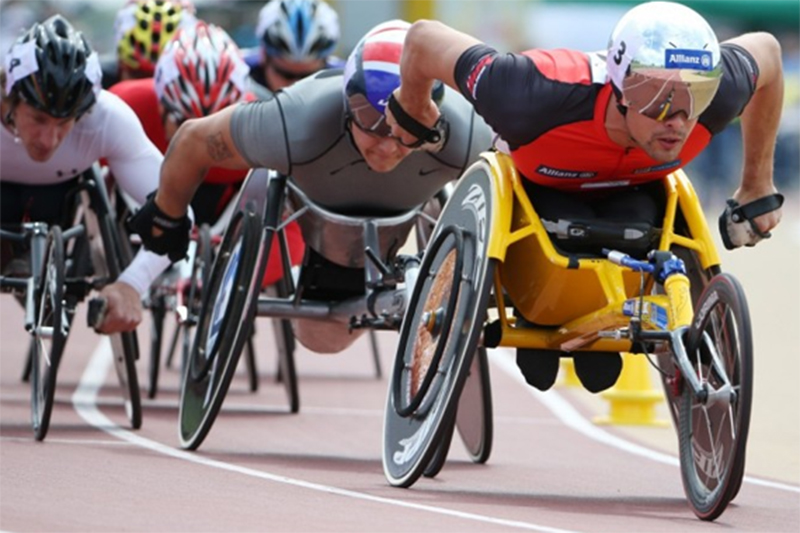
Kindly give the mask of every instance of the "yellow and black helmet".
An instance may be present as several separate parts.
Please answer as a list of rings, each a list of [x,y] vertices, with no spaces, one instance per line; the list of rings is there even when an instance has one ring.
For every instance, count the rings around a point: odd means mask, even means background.
[[[185,0],[134,0],[127,3],[118,13],[115,28],[118,43],[117,47],[118,59],[123,67],[136,73],[140,77],[152,76],[159,56],[178,28],[187,22],[194,22],[194,6]]]

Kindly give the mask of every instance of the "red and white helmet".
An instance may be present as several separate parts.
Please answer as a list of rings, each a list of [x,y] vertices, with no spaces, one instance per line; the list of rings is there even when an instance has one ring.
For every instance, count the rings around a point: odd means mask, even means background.
[[[247,77],[249,70],[237,46],[226,32],[217,26],[198,21],[194,26],[180,30],[170,42],[157,62],[155,74],[155,88],[158,99],[170,114],[179,122],[191,118],[207,116],[243,99],[247,89]]]

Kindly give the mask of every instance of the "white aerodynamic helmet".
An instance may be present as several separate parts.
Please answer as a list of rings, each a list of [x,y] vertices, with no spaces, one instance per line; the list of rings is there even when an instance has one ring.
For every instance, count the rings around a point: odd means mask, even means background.
[[[722,73],[720,47],[714,32],[706,20],[692,9],[673,2],[655,1],[638,5],[630,10],[619,20],[610,37],[607,58],[607,72],[621,105],[655,120],[662,120],[684,111],[689,119],[697,118],[710,104],[720,84]]]

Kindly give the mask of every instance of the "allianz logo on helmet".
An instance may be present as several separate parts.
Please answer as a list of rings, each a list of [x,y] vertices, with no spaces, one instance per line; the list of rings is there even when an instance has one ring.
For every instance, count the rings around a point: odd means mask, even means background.
[[[667,49],[665,52],[665,68],[683,69],[688,68],[699,70],[704,70],[708,71],[713,70],[712,52],[701,50],[673,49]]]

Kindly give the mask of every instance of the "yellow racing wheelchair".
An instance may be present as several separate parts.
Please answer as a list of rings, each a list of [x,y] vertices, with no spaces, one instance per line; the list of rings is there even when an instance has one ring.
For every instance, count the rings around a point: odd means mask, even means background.
[[[743,478],[752,394],[752,338],[748,308],[742,288],[734,277],[720,271],[720,262],[697,196],[682,170],[662,179],[665,203],[661,228],[652,228],[652,245],[640,255],[607,249],[602,236],[616,243],[608,222],[598,220],[599,237],[579,253],[565,251],[537,213],[509,156],[488,151],[465,172],[447,203],[431,237],[403,321],[385,409],[382,458],[385,476],[392,486],[409,487],[423,474],[430,477],[432,465],[440,469],[452,436],[453,421],[471,417],[463,408],[464,387],[475,380],[470,378],[476,351],[500,346],[526,349],[525,356],[536,357],[536,350],[559,350],[565,356],[582,352],[631,352],[649,358],[660,374],[678,437],[681,474],[688,502],[699,519],[714,520],[737,494]],[[584,223],[578,233],[593,233],[592,222]]]

